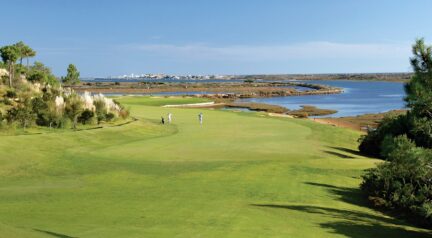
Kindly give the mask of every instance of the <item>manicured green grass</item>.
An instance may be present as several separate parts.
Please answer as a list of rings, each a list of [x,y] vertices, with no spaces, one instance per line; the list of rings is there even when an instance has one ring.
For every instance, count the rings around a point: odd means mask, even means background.
[[[427,232],[368,208],[358,188],[362,170],[373,166],[379,161],[358,156],[354,151],[359,133],[324,125],[305,120],[273,118],[257,113],[241,113],[213,110],[164,108],[144,105],[154,99],[133,97],[119,100],[131,107],[133,116],[140,120],[123,126],[74,132],[46,133],[37,135],[5,136],[0,138],[0,237],[248,237],[427,237]],[[160,117],[173,112],[173,125],[162,125],[158,123]],[[200,111],[204,113],[204,126],[199,125],[197,115]],[[172,104],[172,99],[159,99],[159,104]],[[177,99],[178,104],[185,99]]]

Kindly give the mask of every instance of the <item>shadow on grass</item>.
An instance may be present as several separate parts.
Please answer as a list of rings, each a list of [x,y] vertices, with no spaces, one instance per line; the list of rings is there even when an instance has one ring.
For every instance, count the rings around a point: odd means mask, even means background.
[[[335,147],[332,146],[328,147],[342,152],[344,152],[349,153],[353,155],[362,156],[366,156],[364,155],[357,150],[349,149],[350,148],[339,147]]]
[[[404,225],[399,221],[395,219],[378,216],[367,213],[357,211],[345,210],[315,206],[282,205],[268,204],[250,204],[253,206],[277,209],[286,209],[304,212],[318,215],[321,217],[328,217],[339,220],[334,222],[325,222],[320,224],[320,227],[330,231],[331,233],[344,235],[348,237],[356,238],[371,237],[387,237],[391,238],[406,237],[430,237],[431,233],[406,230],[406,229],[397,226],[399,225]]]
[[[324,222],[318,225],[332,233],[344,235],[351,238],[372,237],[430,237],[432,233],[408,230],[403,227],[406,223],[400,220],[391,217],[381,216],[366,212],[352,210],[348,210],[326,207],[302,205],[290,205],[268,204],[250,204],[253,206],[274,209],[285,209],[303,212],[316,215],[322,217],[327,217],[336,221]],[[340,200],[350,204],[354,204],[365,208],[368,204],[360,189],[350,188],[345,188],[327,184],[308,182],[306,184],[314,186],[318,186],[326,189]]]
[[[36,229],[32,229],[39,232],[44,233],[51,236],[61,238],[78,238],[76,237],[69,236],[67,235],[58,233],[44,230]]]
[[[324,152],[328,154],[336,156],[340,158],[347,159],[352,159],[355,157],[347,155],[337,152],[325,150]]]
[[[368,202],[365,196],[362,191],[358,188],[347,188],[326,184],[311,182],[305,182],[305,184],[315,186],[326,188],[328,192],[332,194],[337,196],[337,199],[347,203],[352,204],[359,206],[366,207],[368,206]]]

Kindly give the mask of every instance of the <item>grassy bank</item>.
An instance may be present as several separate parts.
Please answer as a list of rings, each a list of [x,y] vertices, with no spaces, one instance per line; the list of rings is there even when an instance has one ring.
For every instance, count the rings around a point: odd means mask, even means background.
[[[130,107],[132,114],[138,121],[122,126],[74,132],[48,133],[35,135],[0,137],[0,237],[249,237],[427,237],[426,232],[368,208],[358,188],[362,170],[373,166],[379,161],[359,156],[354,151],[359,132],[318,124],[307,120],[271,118],[258,113],[239,113],[215,110],[163,108],[155,105],[191,103],[188,98],[162,98],[131,97],[118,100]],[[173,112],[173,125],[162,125],[158,123],[160,116]],[[204,112],[204,125],[200,126],[196,117],[199,112]]]
[[[323,123],[328,124],[334,125],[366,132],[368,128],[376,128],[381,120],[385,117],[393,117],[399,115],[405,114],[407,110],[393,110],[388,112],[375,114],[367,114],[356,116],[349,117],[331,118],[325,118],[315,119],[315,121]]]

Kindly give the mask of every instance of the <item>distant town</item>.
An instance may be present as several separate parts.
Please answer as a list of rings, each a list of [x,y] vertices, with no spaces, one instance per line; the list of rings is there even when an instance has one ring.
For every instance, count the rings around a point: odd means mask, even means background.
[[[403,82],[409,80],[412,76],[412,72],[404,72],[402,73],[345,73],[323,74],[268,74],[246,75],[177,75],[160,73],[156,74],[151,73],[143,74],[134,74],[134,73],[117,76],[97,77],[81,78],[84,80],[96,80],[103,79],[118,80],[116,79],[125,80],[133,80],[148,79],[161,80],[165,79],[170,80],[228,80],[233,79],[256,80],[361,80],[396,81]]]
[[[128,74],[117,76],[109,76],[105,78],[110,79],[123,79],[127,80],[148,79],[174,79],[178,80],[185,79],[201,80],[220,79],[230,79],[234,77],[235,76],[221,75],[174,75],[159,73],[161,74],[150,74],[152,73],[144,74],[136,74],[132,73],[127,75]]]

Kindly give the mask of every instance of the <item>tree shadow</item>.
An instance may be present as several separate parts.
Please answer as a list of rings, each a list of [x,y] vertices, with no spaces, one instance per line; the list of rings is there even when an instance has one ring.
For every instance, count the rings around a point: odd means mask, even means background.
[[[368,201],[365,196],[363,192],[358,188],[350,188],[340,187],[332,185],[319,183],[311,182],[305,182],[305,184],[315,186],[326,188],[328,192],[329,192],[337,197],[337,199],[347,203],[353,204],[358,206],[367,207],[368,205]]]
[[[355,157],[347,155],[337,152],[326,150],[324,150],[325,153],[336,156],[340,158],[347,159],[351,159],[355,158]]]
[[[362,156],[366,156],[360,152],[360,151],[347,148],[341,147],[329,146],[329,148],[337,150],[343,152],[349,153],[353,155]]]
[[[74,237],[63,234],[58,233],[50,231],[43,230],[37,229],[32,229],[39,232],[44,233],[51,236],[61,238],[76,238],[78,237]]]
[[[353,210],[346,210],[334,208],[317,206],[299,205],[262,204],[251,204],[251,206],[274,209],[288,209],[317,215],[321,217],[325,216],[336,220],[337,221],[320,223],[320,227],[330,231],[331,233],[344,235],[348,237],[356,238],[367,237],[430,237],[432,233],[427,231],[423,232],[408,230],[401,226],[407,226],[407,222],[393,217]],[[340,187],[328,184],[311,182],[307,182],[304,184],[325,188],[329,193],[334,195],[338,200],[361,207],[368,207],[368,201],[360,189],[356,188],[350,188]]]
[[[324,216],[339,220],[334,222],[325,222],[318,225],[334,234],[342,234],[348,237],[356,238],[371,237],[392,237],[390,238],[399,237],[430,237],[431,233],[429,232],[422,232],[407,230],[399,226],[405,224],[395,219],[379,216],[363,212],[315,206],[289,205],[263,204],[251,204],[252,206],[276,209],[286,209],[304,212],[318,215],[322,218]]]

